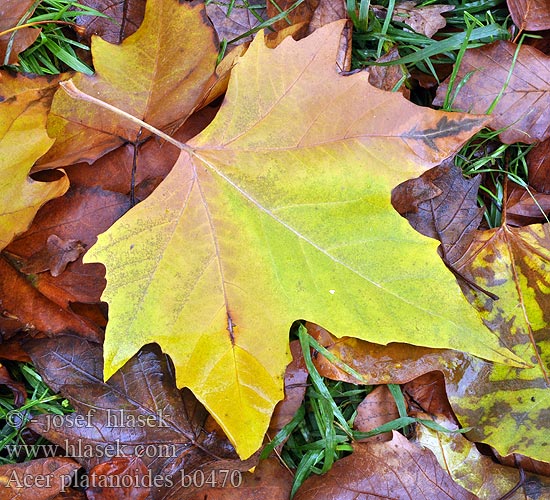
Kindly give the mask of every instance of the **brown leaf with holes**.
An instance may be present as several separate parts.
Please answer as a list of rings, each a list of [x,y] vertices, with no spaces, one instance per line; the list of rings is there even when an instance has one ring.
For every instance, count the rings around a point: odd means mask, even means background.
[[[80,467],[75,460],[64,457],[50,457],[52,458],[39,459],[17,464],[0,465],[0,499],[5,500],[50,500],[69,485],[76,471]]]
[[[364,432],[368,432],[393,420],[399,418],[399,413],[394,398],[386,385],[380,385],[367,395],[357,408],[357,415],[354,421],[354,427],[357,431]],[[392,432],[387,432],[359,440],[359,442],[383,442],[392,440]]]
[[[474,500],[476,497],[460,486],[440,467],[433,453],[410,442],[401,434],[393,431],[393,438],[390,442],[356,443],[353,454],[336,462],[330,470],[322,476],[310,476],[299,489],[294,499],[301,500],[367,499],[372,498],[428,500]]]
[[[494,130],[505,129],[499,135],[501,141],[508,144],[518,142],[533,143],[547,139],[550,135],[550,115],[548,111],[550,104],[550,57],[528,45],[519,46],[507,41],[498,41],[489,45],[466,51],[461,63],[455,81],[461,81],[471,73],[471,77],[462,85],[452,104],[453,108],[480,114],[486,113],[497,99],[498,102],[491,113],[491,119],[488,126]],[[449,78],[437,90],[435,105],[442,105],[448,88]],[[518,53],[510,78],[509,75],[516,49]]]
[[[550,5],[547,0],[507,0],[508,7],[513,21],[520,31],[538,31],[550,29]]]

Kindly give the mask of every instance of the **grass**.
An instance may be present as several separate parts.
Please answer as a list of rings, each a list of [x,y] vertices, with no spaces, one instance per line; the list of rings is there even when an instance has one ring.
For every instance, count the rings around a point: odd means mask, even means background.
[[[95,10],[80,4],[74,0],[37,0],[20,20],[17,26],[18,30],[24,27],[39,28],[41,31],[35,43],[20,54],[18,66],[11,66],[14,70],[42,75],[55,74],[68,70],[78,71],[89,75],[93,74],[93,69],[80,58],[75,49],[89,50],[88,46],[76,41],[74,31],[68,28],[73,27],[75,18],[79,16],[106,16]],[[9,58],[9,48],[4,61],[4,66]],[[11,35],[16,35],[14,30]]]
[[[295,334],[299,339],[309,375],[306,393],[303,403],[293,418],[274,438],[263,450],[260,458],[264,459],[278,446],[285,443],[279,455],[283,463],[290,469],[294,470],[294,477],[291,494],[291,499],[309,475],[326,473],[337,460],[353,452],[353,442],[394,430],[410,433],[413,424],[425,425],[441,432],[450,432],[431,421],[409,417],[404,397],[399,386],[390,383],[388,387],[395,401],[399,414],[398,418],[368,432],[361,432],[354,429],[353,424],[357,414],[357,407],[372,390],[373,386],[367,384],[359,385],[324,378],[318,372],[313,362],[311,351],[317,351],[345,372],[359,380],[363,379],[362,375],[341,361],[311,337],[304,326],[300,324]],[[467,432],[467,428],[458,432]]]
[[[0,465],[30,460],[32,453],[15,451],[22,444],[22,450],[28,450],[28,446],[38,450],[37,445],[48,444],[46,440],[40,437],[35,441],[36,435],[24,431],[25,424],[34,416],[41,414],[50,414],[65,415],[73,411],[67,400],[56,394],[45,384],[42,378],[31,364],[24,363],[6,362],[5,364],[13,379],[23,383],[27,391],[27,398],[22,407],[15,407],[13,393],[0,383]]]

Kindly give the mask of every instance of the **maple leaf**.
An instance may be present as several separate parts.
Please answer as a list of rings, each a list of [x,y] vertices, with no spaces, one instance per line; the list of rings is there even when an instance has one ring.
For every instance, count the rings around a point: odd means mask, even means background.
[[[525,364],[502,348],[495,337],[485,330],[462,296],[454,280],[436,254],[437,242],[417,234],[391,207],[390,192],[395,185],[442,161],[483,125],[485,119],[418,108],[400,96],[370,87],[366,73],[345,77],[334,71],[343,21],[323,27],[299,43],[287,38],[276,50],[268,49],[258,36],[233,71],[226,100],[213,122],[185,147],[169,176],[147,200],[135,207],[101,236],[84,261],[106,263],[108,285],[102,298],[111,305],[105,345],[105,377],[109,377],[144,344],[156,341],[175,361],[178,385],[190,388],[222,426],[242,457],[247,457],[259,447],[275,403],[282,398],[283,370],[289,361],[287,334],[292,321],[303,318],[320,323],[340,335],[349,334],[382,343],[393,341],[462,349],[492,360]]]
[[[69,185],[67,177],[63,174],[60,179],[50,182],[41,182],[30,179],[28,174],[34,162],[49,150],[53,142],[46,133],[46,119],[53,89],[57,84],[57,78],[27,78],[19,75],[13,76],[1,71],[0,76],[0,191],[2,195],[0,201],[0,250],[4,248],[16,235],[25,231],[41,206],[48,201],[65,193]]]
[[[505,129],[498,136],[503,143],[524,142],[528,144],[544,140],[550,136],[550,119],[547,111],[550,101],[550,57],[533,47],[526,45],[519,47],[514,43],[502,40],[476,49],[468,50],[461,61],[456,77],[458,81],[465,80],[453,101],[453,107],[474,113],[486,113],[494,106],[488,126],[495,130]],[[438,87],[434,105],[442,105],[448,89],[449,78]]]

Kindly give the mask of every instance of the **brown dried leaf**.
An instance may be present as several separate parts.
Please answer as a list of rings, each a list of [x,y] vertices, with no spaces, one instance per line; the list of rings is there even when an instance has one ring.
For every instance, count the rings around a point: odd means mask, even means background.
[[[140,458],[136,456],[130,456],[128,457],[114,457],[110,460],[97,465],[90,470],[88,478],[89,486],[85,492],[89,500],[146,500],[150,498],[150,494],[151,486],[147,477],[148,469]]]
[[[34,288],[30,282],[2,257],[0,255],[0,290],[1,306],[0,331],[4,335],[15,332],[19,329],[44,332],[48,334],[58,334],[62,332],[70,332],[79,334],[92,340],[99,341],[104,337],[101,329],[89,321],[83,318],[51,301]]]
[[[439,371],[433,371],[420,376],[407,383],[403,387],[403,391],[409,402],[409,415],[414,416],[418,416],[419,411],[432,415],[443,415],[449,421],[458,425],[456,418],[448,400],[445,383],[444,374]]]
[[[547,0],[507,0],[508,7],[514,24],[522,31],[538,31],[550,29],[550,5]]]
[[[237,459],[233,449],[226,440],[214,433],[207,432],[202,428],[206,414],[189,391],[181,392],[176,388],[171,363],[155,344],[146,346],[105,384],[103,380],[101,348],[82,339],[60,337],[55,339],[42,340],[29,343],[29,352],[44,379],[54,390],[58,390],[71,401],[77,412],[53,421],[51,415],[42,415],[33,419],[29,427],[62,447],[88,469],[108,461],[116,455],[123,456],[139,455],[148,470],[148,474],[154,482],[151,488],[153,498],[179,498],[190,488],[183,478],[199,468],[206,478],[210,472],[230,469],[242,472],[251,468],[255,463],[255,458],[243,463]]]
[[[320,0],[305,0],[296,8],[290,12],[288,14],[285,19],[275,22],[272,27],[277,31],[281,30],[292,24],[300,24],[305,23],[302,33],[296,35],[295,40],[307,35],[308,32],[307,27],[312,19],[315,9],[318,7]],[[296,3],[294,0],[277,0],[277,2],[267,1],[267,14],[269,18],[273,18],[281,12],[286,10]]]
[[[119,44],[126,38],[135,32],[143,21],[146,0],[80,0],[80,4],[90,7],[104,14],[109,17],[89,16],[80,16],[76,17],[75,22],[80,28],[78,32],[80,36],[86,43],[90,43],[92,35],[97,35],[107,42]]]
[[[359,431],[364,432],[368,432],[395,419],[399,418],[399,413],[396,405],[395,400],[386,385],[382,385],[377,387],[370,393],[365,398],[359,405],[357,409],[357,415],[354,421],[354,428]],[[392,432],[388,432],[371,437],[362,439],[359,442],[383,442],[392,440]]]
[[[473,231],[478,228],[483,215],[483,209],[477,205],[477,193],[481,179],[481,175],[471,179],[465,179],[460,169],[452,164],[437,166],[423,174],[418,178],[406,181],[395,188],[392,193],[392,203],[398,212],[405,217],[416,230],[427,236],[440,240],[442,244],[442,253],[444,260],[451,265],[460,258],[473,239]]]
[[[17,63],[19,53],[23,51],[33,43],[40,34],[40,29],[34,28],[23,28],[7,34],[0,36],[0,65],[13,64]],[[0,7],[0,33],[18,25],[23,17],[33,6],[35,0],[2,0]]]
[[[265,2],[258,0],[252,0],[248,1],[240,0],[220,0],[207,3],[206,8],[206,13],[212,22],[220,40],[226,40],[229,42],[247,32],[254,29],[261,21],[252,13],[252,9],[260,18],[264,18],[266,13]],[[239,44],[251,41],[254,36],[250,35],[232,43]],[[269,6],[272,3],[267,2]]]
[[[325,25],[338,20],[347,18],[347,12],[345,2],[344,0],[319,0],[318,5],[314,12],[308,27],[308,34]]]
[[[363,380],[354,378],[331,363],[321,354],[317,355],[313,360],[317,369],[322,376],[336,380],[340,380],[356,384],[363,384],[367,383],[372,385],[387,384],[404,384],[428,372],[440,369],[442,362],[452,367],[456,361],[457,367],[460,363],[455,351],[442,349],[430,349],[402,343],[391,343],[386,346],[376,344],[349,337],[336,338],[320,326],[307,322],[306,326],[309,334],[338,358],[363,376]]]
[[[10,389],[13,394],[14,398],[14,406],[18,407],[22,406],[25,402],[27,395],[25,386],[22,382],[18,382],[13,379],[5,366],[0,363],[0,385],[6,385]]]
[[[550,194],[546,194],[540,193],[531,188],[528,190],[512,182],[508,182],[508,195],[505,202],[506,210],[506,220],[509,225],[516,226],[523,226],[536,223],[542,223],[548,221],[546,214],[550,213]]]
[[[393,440],[382,443],[360,443],[355,446],[353,454],[336,462],[328,473],[322,476],[312,476],[304,482],[294,498],[300,500],[368,499],[372,498],[430,500],[474,500],[476,497],[454,482],[448,474],[441,468],[432,452],[424,450],[410,442],[399,433],[393,432]]]
[[[401,80],[401,84],[399,90],[405,98],[409,99],[410,95],[410,91],[404,85],[405,80],[403,78],[405,75],[404,66],[398,65],[393,65],[389,66],[373,66],[369,68],[369,83],[380,89],[388,91],[392,91]],[[399,59],[400,57],[397,47],[394,47],[376,61],[379,62],[386,62]]]
[[[31,256],[21,271],[27,274],[34,274],[50,270],[51,276],[57,277],[64,271],[68,264],[75,261],[84,253],[85,249],[80,240],[73,239],[65,240],[52,233],[48,238],[46,242],[46,246]]]
[[[7,247],[9,254],[26,263],[20,270],[26,273],[35,273],[45,269],[40,269],[42,262],[33,263],[33,259],[43,255],[47,259],[51,252],[48,248],[48,240],[52,237],[52,233],[63,240],[80,241],[81,247],[88,248],[97,240],[97,235],[107,229],[122,215],[128,210],[130,204],[127,196],[104,190],[97,186],[88,188],[84,187],[71,187],[65,196],[56,199],[39,211],[28,231],[20,236]],[[67,309],[71,302],[100,303],[100,296],[105,286],[104,267],[98,264],[83,264],[79,257],[76,262],[71,263],[64,272],[56,276],[52,273],[44,273],[36,276],[34,284],[37,290],[50,300]]]
[[[292,361],[286,368],[284,380],[285,386],[285,398],[276,405],[270,422],[269,431],[272,437],[287,424],[291,421],[303,401],[307,386],[306,382],[309,375],[301,349],[299,341],[293,341],[289,344],[292,356]]]
[[[269,500],[286,500],[290,498],[293,477],[291,472],[281,465],[280,459],[269,458],[260,462],[253,472],[245,472],[237,475],[234,471],[228,471],[228,476],[224,486],[220,475],[217,487],[205,488],[201,489],[197,492],[184,497],[179,497],[175,500],[183,499],[188,500],[256,500],[260,499]]]
[[[407,24],[416,32],[424,35],[429,38],[433,37],[438,31],[446,26],[446,20],[441,14],[452,10],[456,8],[452,5],[429,5],[421,7],[416,7],[417,1],[405,1],[397,3],[393,16],[393,20]]]
[[[526,160],[528,164],[528,175],[529,185],[533,187],[536,191],[546,194],[550,194],[550,139],[549,139],[537,145],[531,149],[527,155]]]
[[[50,500],[67,487],[76,470],[80,468],[79,464],[70,458],[60,457],[49,457],[51,458],[40,459],[18,464],[0,465],[0,499],[5,500]]]
[[[453,103],[454,108],[466,110],[472,113],[485,114],[504,88],[502,95],[492,113],[488,126],[495,130],[506,128],[499,136],[503,143],[525,142],[530,144],[550,137],[550,114],[547,112],[550,106],[550,57],[530,46],[524,44],[520,47],[511,77],[508,79],[517,45],[507,41],[499,41],[476,49],[468,50],[463,58],[456,78],[460,82],[467,74],[473,73],[459,91]],[[448,87],[448,78],[438,89],[434,104],[439,106],[443,103]]]

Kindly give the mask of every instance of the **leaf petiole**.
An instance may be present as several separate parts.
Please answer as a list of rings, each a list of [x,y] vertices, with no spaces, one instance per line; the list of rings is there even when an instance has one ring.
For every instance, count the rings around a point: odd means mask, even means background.
[[[65,92],[72,98],[95,104],[116,114],[125,118],[133,123],[142,127],[177,147],[189,153],[194,153],[193,149],[186,144],[178,141],[158,129],[134,116],[114,106],[83,92],[76,87],[71,79],[59,83]]]

